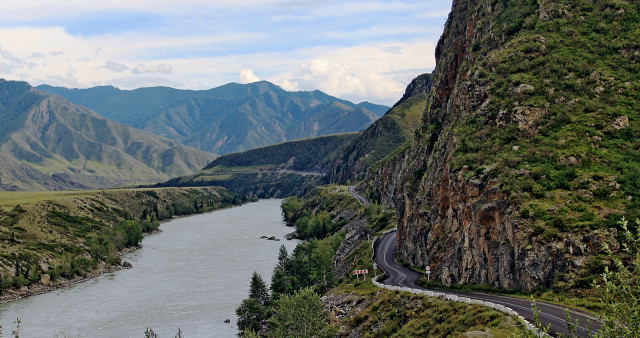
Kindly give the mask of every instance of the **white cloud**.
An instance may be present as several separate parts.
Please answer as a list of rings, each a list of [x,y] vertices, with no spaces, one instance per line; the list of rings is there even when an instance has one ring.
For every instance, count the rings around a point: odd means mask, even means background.
[[[252,69],[243,69],[240,71],[239,82],[239,83],[244,84],[246,84],[260,81],[260,78],[259,78],[254,74]]]
[[[119,64],[111,61],[106,61],[104,65],[105,66],[100,67],[116,72],[123,72],[129,69],[129,67],[123,64]]]
[[[181,82],[161,77],[156,77],[137,75],[133,76],[114,78],[109,80],[108,84],[120,88],[125,88],[129,89],[134,88],[149,87],[160,86],[164,86],[176,88],[182,88],[185,84]]]
[[[70,87],[84,87],[111,84],[127,89],[143,86],[167,85],[188,89],[207,89],[235,81],[246,83],[260,80],[252,71],[259,70],[260,78],[270,81],[287,90],[310,90],[319,89],[348,100],[392,104],[401,97],[405,87],[413,77],[434,67],[435,38],[428,37],[428,20],[411,21],[410,18],[429,13],[431,5],[437,12],[445,6],[433,2],[379,1],[296,0],[283,6],[259,0],[240,0],[241,5],[253,4],[245,9],[234,0],[187,0],[185,5],[169,0],[110,1],[62,0],[55,2],[40,0],[8,2],[0,13],[0,39],[2,46],[0,60],[0,77],[27,81],[34,85],[45,83]],[[104,9],[108,15],[122,11],[160,14],[151,18],[160,22],[154,29],[103,31],[82,34],[73,20],[65,21],[74,17],[91,27],[91,20],[83,17],[83,13],[89,13],[88,17],[98,17]],[[344,15],[353,15],[348,25],[344,25]],[[30,27],[40,16],[49,19]],[[304,23],[290,18],[304,17]],[[255,20],[255,25],[247,25],[247,20]],[[180,18],[173,17],[176,12],[183,14]],[[51,22],[58,26],[44,26]],[[395,17],[405,12],[400,20]],[[195,15],[201,10],[202,16]]]
[[[298,91],[299,89],[297,83],[291,81],[286,79],[283,79],[275,83],[278,85],[282,88],[287,91]]]
[[[348,66],[340,64],[333,63],[326,59],[313,59],[306,63],[300,65],[300,71],[296,73],[292,79],[281,81],[292,87],[308,90],[314,89],[318,89],[332,95],[347,98],[358,101],[361,101],[366,99],[380,101],[389,101],[401,94],[404,89],[404,85],[395,80],[386,77],[377,73],[368,72],[365,70],[355,70]]]
[[[132,73],[136,74],[151,73],[171,73],[173,72],[173,68],[170,64],[166,63],[162,63],[164,64],[159,64],[146,66],[142,64],[138,64],[137,66],[132,69]]]
[[[304,58],[297,58],[298,71],[291,71],[287,69],[266,79],[288,90],[310,90],[319,89],[329,94],[356,102],[367,101],[391,105],[401,98],[408,83],[418,75],[432,70],[435,66],[435,45],[429,42],[421,41],[414,42],[390,42],[338,48],[321,47],[308,49],[297,53]],[[276,65],[260,65],[261,69],[276,68]],[[294,62],[282,54],[283,62]]]

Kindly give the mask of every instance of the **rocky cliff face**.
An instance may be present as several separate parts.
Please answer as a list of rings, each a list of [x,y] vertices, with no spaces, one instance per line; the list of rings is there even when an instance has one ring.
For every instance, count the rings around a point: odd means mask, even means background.
[[[461,127],[472,118],[477,131],[489,125],[493,131],[509,128],[513,131],[512,139],[529,138],[545,133],[544,114],[550,114],[549,103],[531,102],[523,93],[537,90],[532,86],[509,78],[513,70],[500,68],[501,63],[527,52],[509,51],[513,46],[527,43],[536,44],[536,53],[544,55],[546,38],[529,34],[538,22],[571,17],[571,7],[553,3],[537,4],[525,3],[517,4],[475,0],[454,0],[451,13],[436,49],[437,66],[433,74],[431,90],[421,124],[411,145],[367,177],[371,196],[382,203],[396,208],[398,225],[398,247],[403,260],[417,266],[430,265],[436,279],[444,283],[480,284],[485,283],[499,288],[531,290],[540,285],[548,286],[560,284],[564,275],[583,269],[587,260],[601,252],[605,242],[615,250],[614,230],[565,229],[559,234],[544,236],[536,228],[540,222],[521,213],[525,201],[536,194],[525,190],[510,189],[505,178],[516,180],[531,179],[528,170],[517,167],[528,157],[518,155],[518,146],[512,146],[509,140],[495,143],[483,156],[489,159],[497,158],[498,154],[508,154],[493,161],[473,156],[474,162],[465,162],[460,150],[472,142],[483,142],[470,137],[462,138]],[[538,199],[553,204],[546,210],[552,217],[563,218],[553,212],[573,202],[566,198],[558,205],[553,205],[574,188],[571,181],[570,188],[551,188]],[[502,98],[496,90],[496,83],[504,78],[511,80],[512,92]],[[562,149],[562,141],[551,139],[549,145]],[[492,134],[476,135],[472,137],[492,140]],[[565,168],[565,163],[558,159],[553,165]]]
[[[430,73],[426,73],[420,75],[411,81],[411,82],[407,87],[403,96],[393,107],[397,107],[410,98],[428,94],[431,88],[432,84],[432,78]]]
[[[362,180],[369,169],[400,146],[412,139],[414,130],[419,125],[419,118],[424,108],[426,97],[431,88],[431,74],[422,74],[414,79],[408,86],[401,100],[381,118],[375,122],[346,145],[340,151],[331,165],[326,179],[333,183],[342,183],[349,184]]]

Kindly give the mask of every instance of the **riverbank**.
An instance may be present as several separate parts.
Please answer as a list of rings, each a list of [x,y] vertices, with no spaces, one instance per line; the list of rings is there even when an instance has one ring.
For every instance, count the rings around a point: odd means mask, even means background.
[[[72,279],[64,279],[48,285],[45,285],[41,283],[24,286],[19,289],[10,289],[4,290],[4,293],[0,297],[0,304],[2,304],[18,300],[23,298],[42,294],[72,285],[88,281],[89,280],[100,276],[107,273],[112,273],[121,270],[126,269],[131,267],[125,267],[125,263],[121,265],[101,268],[97,270],[90,271],[87,276],[77,276]],[[121,257],[127,253],[142,247],[143,246],[139,246],[122,253]]]
[[[123,255],[138,248],[142,235],[156,232],[160,223],[173,220],[177,217],[210,212],[245,203],[251,199],[217,187],[196,188],[130,189],[77,192],[48,192],[30,193],[0,192],[0,272],[1,304],[29,296],[40,294],[89,280],[101,275],[123,269],[121,262]]]

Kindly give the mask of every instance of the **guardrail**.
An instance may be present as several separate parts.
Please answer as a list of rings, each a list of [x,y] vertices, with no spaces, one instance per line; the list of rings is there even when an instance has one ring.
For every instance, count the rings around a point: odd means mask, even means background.
[[[425,295],[429,297],[437,297],[445,300],[454,301],[470,304],[476,304],[489,307],[512,316],[524,324],[528,330],[535,332],[539,337],[541,334],[536,327],[512,309],[503,305],[456,295],[443,292],[424,290],[407,287],[394,286],[383,284],[378,282],[378,279],[384,276],[384,274],[373,277],[371,282],[377,287],[393,291],[410,292],[408,293]],[[376,237],[372,243],[372,247],[373,251],[371,259],[375,262],[375,244],[380,237]],[[392,231],[397,231],[397,227],[383,232],[382,237]]]
[[[377,287],[393,291],[398,291],[424,295],[430,297],[435,297],[451,301],[455,301],[470,304],[476,304],[488,307],[515,317],[525,325],[530,330],[537,333],[538,331],[536,327],[512,309],[503,305],[491,302],[479,300],[447,293],[434,291],[415,289],[416,288],[393,286],[380,283],[377,280],[385,275],[385,274],[376,276],[372,279],[372,283]]]

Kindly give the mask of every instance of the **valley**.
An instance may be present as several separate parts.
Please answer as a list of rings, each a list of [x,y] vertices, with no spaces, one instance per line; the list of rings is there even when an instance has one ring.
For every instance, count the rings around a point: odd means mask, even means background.
[[[409,80],[403,95],[391,108],[366,102],[356,104],[318,91],[289,91],[253,76],[247,84],[232,83],[207,90],[179,90],[167,87],[150,87],[128,90],[107,86],[73,89],[0,80],[0,189],[17,191],[0,192],[0,284],[8,300],[122,267],[121,256],[141,243],[142,234],[157,231],[159,222],[177,216],[207,212],[260,199],[281,198],[282,219],[291,229],[285,238],[301,241],[293,248],[282,245],[266,281],[256,272],[251,278],[248,297],[235,306],[237,334],[246,337],[303,335],[329,337],[447,336],[576,336],[635,337],[640,330],[638,299],[640,288],[640,83],[640,3],[624,1],[455,0],[435,48],[435,69]],[[356,71],[317,60],[301,67],[290,80],[303,84],[326,71],[346,72],[345,81],[334,81],[334,88],[362,83],[354,79]],[[384,290],[370,280],[374,274],[377,282],[410,289]],[[424,291],[445,290],[451,296],[429,297]],[[376,76],[363,88],[389,84]]]

